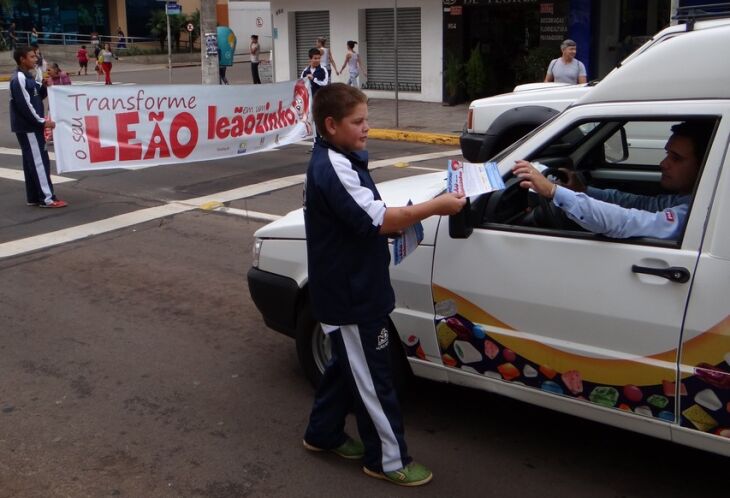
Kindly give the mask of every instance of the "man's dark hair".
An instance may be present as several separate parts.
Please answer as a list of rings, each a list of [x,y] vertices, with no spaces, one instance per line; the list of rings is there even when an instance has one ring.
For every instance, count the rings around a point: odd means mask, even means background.
[[[358,104],[367,103],[367,96],[358,88],[341,83],[334,83],[327,86],[321,87],[315,95],[313,106],[313,116],[316,127],[319,133],[327,138],[327,131],[325,125],[325,121],[327,117],[331,117],[338,122],[350,114]]]
[[[706,120],[690,120],[672,126],[671,131],[673,135],[685,137],[691,140],[693,144],[693,148],[696,159],[699,165],[703,162],[714,126],[714,122]]]
[[[13,58],[16,62],[17,65],[20,65],[20,59],[26,57],[28,53],[29,53],[35,50],[29,46],[21,46],[14,49]]]
[[[317,48],[312,48],[308,51],[308,55],[309,59],[311,59],[316,55],[321,55],[321,53],[319,49]]]

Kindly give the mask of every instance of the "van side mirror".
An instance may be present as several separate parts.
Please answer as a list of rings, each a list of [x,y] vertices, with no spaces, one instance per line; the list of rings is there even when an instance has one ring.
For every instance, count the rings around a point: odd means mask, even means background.
[[[471,210],[470,201],[467,197],[466,203],[461,211],[454,215],[449,216],[449,234],[452,239],[466,239],[471,235],[473,228],[470,218],[470,212]]]
[[[628,142],[625,128],[621,126],[618,131],[618,133],[614,133],[604,144],[604,152],[606,161],[610,163],[619,163],[626,160],[629,156]]]

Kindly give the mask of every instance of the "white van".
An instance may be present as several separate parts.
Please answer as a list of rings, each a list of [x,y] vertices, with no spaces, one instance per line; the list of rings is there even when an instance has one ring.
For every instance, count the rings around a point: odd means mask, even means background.
[[[472,162],[483,162],[546,121],[552,118],[594,89],[601,82],[597,80],[584,84],[573,85],[562,83],[530,83],[516,86],[513,92],[475,100],[470,103],[465,127],[460,139],[461,150],[465,159]],[[695,31],[721,28],[730,24],[730,17],[715,19],[695,18],[694,7],[679,8],[684,23],[667,27],[658,33],[631,54],[614,69],[614,73],[620,71],[624,65],[667,40]],[[716,9],[709,16],[721,15],[730,16],[730,11],[724,7]]]
[[[520,400],[730,456],[730,65],[718,59],[718,53],[730,46],[730,25],[715,29],[692,32],[667,40],[626,64],[565,111],[495,157],[508,188],[472,199],[461,216],[427,218],[423,243],[401,264],[390,268],[397,303],[390,320],[414,375],[498,393]],[[646,194],[659,193],[660,168],[652,161],[657,147],[629,147],[626,134],[651,137],[679,122],[699,120],[711,126],[710,143],[692,197],[688,220],[677,241],[646,238],[613,239],[583,231],[520,186],[509,170],[519,158],[572,168],[590,185]],[[270,327],[296,337],[300,362],[313,377],[327,359],[327,343],[310,316],[307,301],[306,255],[302,211],[298,210],[256,232],[253,267],[249,273],[250,294]],[[387,205],[426,200],[443,191],[445,174],[436,173],[386,182],[378,187]]]

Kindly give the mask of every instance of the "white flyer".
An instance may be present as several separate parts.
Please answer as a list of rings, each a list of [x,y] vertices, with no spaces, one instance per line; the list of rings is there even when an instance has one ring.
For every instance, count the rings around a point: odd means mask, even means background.
[[[497,167],[497,163],[493,162],[482,163],[478,164],[453,160],[449,160],[447,168],[447,188],[448,192],[463,193],[467,198],[496,190],[504,189],[505,186]]]

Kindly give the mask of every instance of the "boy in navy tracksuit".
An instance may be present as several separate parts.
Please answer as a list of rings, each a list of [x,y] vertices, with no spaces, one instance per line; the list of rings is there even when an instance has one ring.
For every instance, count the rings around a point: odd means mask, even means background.
[[[403,207],[386,207],[368,171],[366,145],[368,129],[366,96],[358,88],[336,83],[319,89],[313,104],[314,121],[322,136],[317,141],[306,176],[304,213],[307,238],[309,287],[312,312],[332,341],[332,359],[327,366],[317,392],[303,444],[309,450],[328,450],[346,458],[363,458],[365,474],[402,485],[415,486],[429,482],[433,474],[425,467],[410,460],[404,439],[402,417],[393,384],[388,349],[390,340],[398,340],[397,334],[390,338],[388,315],[394,308],[394,295],[388,272],[390,258],[387,237],[429,216],[455,214],[464,206],[466,200],[454,194],[445,194],[424,203]],[[352,408],[355,412],[362,444],[344,433],[345,417]]]
[[[19,47],[14,52],[14,58],[18,66],[10,81],[10,108],[11,130],[17,137],[21,147],[28,205],[52,208],[61,208],[68,204],[64,201],[56,199],[50,177],[50,164],[43,132],[45,128],[54,128],[55,124],[52,120],[45,121],[44,114],[43,100],[48,95],[45,85],[38,84],[30,72],[36,65],[36,52],[30,47]]]
[[[326,68],[322,67],[320,63],[321,59],[321,54],[318,48],[313,48],[308,51],[309,60],[309,64],[302,72],[300,76],[301,79],[310,78],[312,95],[313,99],[320,88],[328,85],[330,81],[329,73]]]

